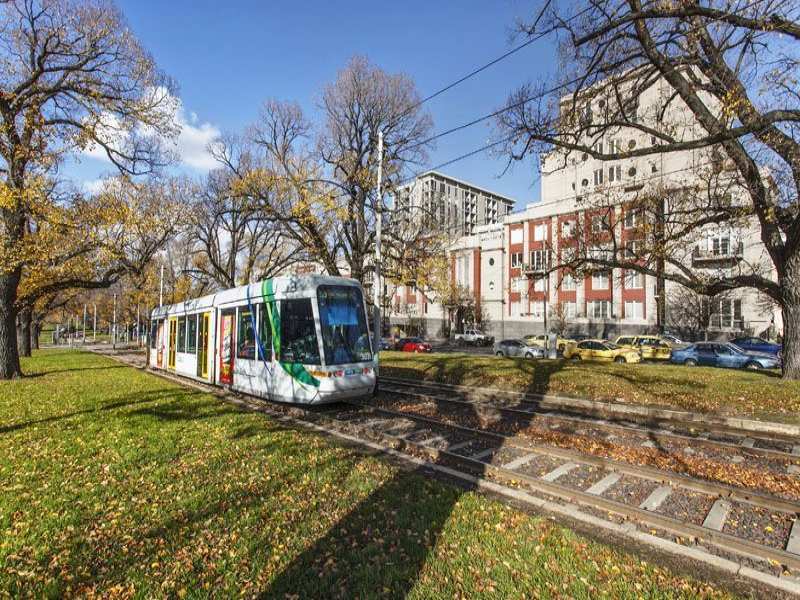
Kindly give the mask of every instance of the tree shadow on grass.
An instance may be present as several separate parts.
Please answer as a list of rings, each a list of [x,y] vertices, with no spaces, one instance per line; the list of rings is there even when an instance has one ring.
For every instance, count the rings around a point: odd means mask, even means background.
[[[166,388],[147,392],[140,392],[124,395],[112,402],[107,402],[95,407],[23,422],[0,426],[0,434],[8,433],[25,429],[31,427],[62,421],[84,415],[131,407],[159,401],[174,396],[175,391]],[[200,392],[183,392],[184,397],[200,394]]]

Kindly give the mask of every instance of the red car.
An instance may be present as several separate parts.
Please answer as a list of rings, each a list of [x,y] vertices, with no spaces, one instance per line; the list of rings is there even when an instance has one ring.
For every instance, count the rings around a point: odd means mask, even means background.
[[[431,352],[432,349],[430,344],[424,341],[420,338],[403,338],[398,340],[394,349],[405,352]]]

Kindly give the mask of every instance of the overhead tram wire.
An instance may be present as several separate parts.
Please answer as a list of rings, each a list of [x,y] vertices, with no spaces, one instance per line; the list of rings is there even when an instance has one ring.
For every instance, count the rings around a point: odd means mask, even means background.
[[[546,30],[531,37],[527,40],[498,57],[473,70],[465,75],[425,97],[413,104],[401,113],[396,119],[400,119],[429,101],[450,90],[471,78],[514,54],[542,38],[552,33],[552,30]],[[564,20],[564,24],[570,22],[578,18],[591,11],[594,7],[590,6],[582,10],[570,17]]]

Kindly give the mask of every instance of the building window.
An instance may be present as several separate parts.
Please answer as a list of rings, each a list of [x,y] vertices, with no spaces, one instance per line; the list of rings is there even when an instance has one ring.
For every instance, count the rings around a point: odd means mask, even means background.
[[[589,318],[600,319],[605,319],[610,317],[611,313],[611,301],[600,300],[598,301],[591,301],[587,303],[587,310]]]
[[[592,274],[592,290],[600,290],[609,289],[609,285],[610,279],[608,271],[597,271]]]
[[[603,154],[603,144],[602,140],[594,144],[593,148],[596,153],[599,154]]]
[[[545,292],[546,290],[546,278],[542,277],[544,278],[537,278],[534,282],[534,291],[539,292]]]
[[[523,252],[516,252],[511,254],[511,268],[520,268],[523,263]]]
[[[727,256],[730,254],[731,242],[730,233],[723,233],[710,238],[709,243],[709,249],[715,256]]]
[[[588,185],[589,182],[588,179],[584,178],[581,183],[584,187]]]
[[[192,315],[187,318],[187,337],[186,352],[192,354],[196,354],[197,350],[197,324],[198,315]]]
[[[547,225],[543,223],[535,225],[534,230],[534,241],[544,241],[547,236]]]
[[[642,273],[635,271],[627,271],[625,278],[625,289],[644,289],[644,276]]]
[[[272,361],[272,331],[266,304],[258,304],[258,320],[259,350],[259,356],[261,360]]]
[[[523,278],[516,278],[512,280],[512,291],[516,293],[524,294],[526,291],[526,287],[527,279]]]
[[[625,211],[625,216],[624,225],[626,229],[636,228],[641,222],[641,209],[631,208]]]
[[[185,352],[186,348],[186,317],[180,317],[177,321],[177,352]]]
[[[608,172],[608,178],[609,182],[619,181],[622,179],[621,174],[621,166],[617,165],[618,166],[613,166],[609,167]]]
[[[640,255],[641,249],[641,242],[634,240],[629,240],[625,242],[625,252],[626,258],[631,259],[635,259]]]
[[[489,266],[494,266],[494,258],[489,258],[488,262]]]
[[[593,215],[591,223],[591,229],[593,233],[598,233],[606,231],[610,229],[607,216],[601,215]]]
[[[576,281],[574,277],[571,273],[565,273],[562,279],[560,289],[563,291],[572,291],[576,290]]]
[[[517,317],[521,316],[521,308],[520,310],[521,303],[518,301],[511,301],[510,306],[510,312],[511,316],[515,316]]]
[[[540,271],[548,269],[549,257],[549,251],[540,249],[541,250],[534,250],[530,252],[530,267],[534,270]]]
[[[640,320],[644,318],[644,307],[643,302],[637,301],[626,301],[624,305],[625,315],[625,319],[635,319]]]
[[[561,223],[561,237],[565,239],[568,238],[572,238],[574,234],[575,226],[575,221],[565,221]]]
[[[628,176],[633,177],[635,177],[637,173],[637,171],[635,167],[630,167],[628,171]]]
[[[543,319],[544,315],[544,302],[536,301],[531,303],[531,316],[536,319]]]
[[[567,319],[572,319],[576,318],[577,314],[577,306],[576,302],[563,302],[565,315]]]
[[[594,170],[594,184],[597,185],[603,184],[603,176],[604,172],[602,168]]]
[[[510,243],[514,244],[523,243],[523,232],[522,228],[515,228],[510,231]]]

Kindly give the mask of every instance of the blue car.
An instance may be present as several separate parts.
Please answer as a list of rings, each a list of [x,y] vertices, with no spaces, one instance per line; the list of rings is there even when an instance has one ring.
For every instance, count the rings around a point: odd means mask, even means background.
[[[780,367],[780,359],[772,354],[747,351],[731,343],[709,342],[699,342],[680,349],[672,349],[671,362],[688,366],[709,366],[735,368],[762,369],[775,369]]]
[[[730,341],[732,343],[746,351],[766,353],[776,355],[780,355],[782,348],[780,344],[773,343],[758,337],[742,337]]]

